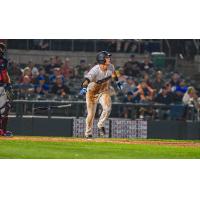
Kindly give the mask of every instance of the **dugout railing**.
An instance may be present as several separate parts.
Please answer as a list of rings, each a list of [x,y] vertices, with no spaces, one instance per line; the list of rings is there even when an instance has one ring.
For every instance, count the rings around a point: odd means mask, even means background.
[[[142,118],[148,120],[172,120],[187,121],[185,120],[192,121],[199,121],[199,113],[194,106],[186,106],[182,104],[173,104],[169,105],[154,103],[130,103],[112,102],[112,111],[110,117],[117,118],[126,118],[135,119]],[[27,115],[40,116],[47,116],[50,118],[53,116],[58,116],[75,117],[77,118],[82,117],[86,117],[87,112],[86,111],[86,105],[85,101],[63,101],[41,100],[14,100],[12,105],[11,114],[17,117],[22,117]],[[101,107],[99,104],[97,107],[96,118],[100,115],[101,111]],[[68,104],[69,106],[64,107]]]

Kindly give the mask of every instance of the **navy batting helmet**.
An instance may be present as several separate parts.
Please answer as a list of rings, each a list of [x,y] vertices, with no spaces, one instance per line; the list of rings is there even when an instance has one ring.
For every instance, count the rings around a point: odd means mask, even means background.
[[[111,57],[111,54],[110,53],[106,51],[101,51],[103,52],[98,53],[96,59],[99,64],[104,64],[105,62],[105,58],[107,57]]]

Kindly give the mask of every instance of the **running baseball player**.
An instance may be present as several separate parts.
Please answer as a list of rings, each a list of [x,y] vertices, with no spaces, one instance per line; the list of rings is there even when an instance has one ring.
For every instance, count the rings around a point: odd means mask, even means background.
[[[8,114],[10,110],[11,106],[10,102],[11,102],[13,96],[12,95],[12,91],[10,78],[8,74],[7,67],[8,62],[6,58],[4,56],[5,50],[6,52],[6,47],[4,43],[0,43],[0,136],[10,136],[14,135],[9,131],[7,131],[6,127],[7,129]]]
[[[85,76],[85,78],[82,84],[82,88],[80,91],[80,95],[82,95],[86,94],[87,113],[86,122],[85,138],[90,138],[92,137],[92,133],[93,123],[96,111],[98,101],[100,103],[103,109],[99,121],[97,125],[98,127],[98,131],[100,136],[104,136],[106,134],[105,131],[105,122],[108,118],[110,114],[111,110],[111,104],[110,89],[110,84],[112,77],[114,78],[116,82],[119,89],[122,89],[122,86],[117,77],[114,66],[111,63],[111,55],[110,53],[106,51],[101,51],[103,52],[98,53],[96,59],[98,64],[93,67]]]

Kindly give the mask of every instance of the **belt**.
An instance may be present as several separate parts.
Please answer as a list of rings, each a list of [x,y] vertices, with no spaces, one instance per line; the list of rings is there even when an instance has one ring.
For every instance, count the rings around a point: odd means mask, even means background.
[[[101,84],[105,82],[111,78],[111,76],[107,77],[103,79],[99,80],[95,83],[100,84]]]

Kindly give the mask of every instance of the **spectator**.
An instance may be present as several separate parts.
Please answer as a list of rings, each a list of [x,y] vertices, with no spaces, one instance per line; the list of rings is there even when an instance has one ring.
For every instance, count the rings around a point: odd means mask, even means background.
[[[52,60],[53,58],[48,59],[50,60],[45,59],[43,63],[43,64],[46,74],[51,75],[49,74],[53,74],[53,69]]]
[[[23,78],[22,82],[19,84],[19,90],[21,94],[29,94],[34,92],[34,86],[31,82],[31,80],[29,76],[27,75],[26,74]]]
[[[60,68],[62,64],[61,60],[59,56],[55,56],[51,58],[51,64],[53,68]]]
[[[54,56],[52,61],[53,63],[53,67],[56,68],[54,67],[58,68],[56,67],[60,68],[62,66],[62,62],[59,56]]]
[[[8,72],[11,78],[11,79],[14,83],[19,82],[19,80],[22,75],[22,71],[19,66],[16,62],[13,61],[9,63]]]
[[[137,92],[139,96],[140,102],[145,102],[143,103],[148,102],[153,100],[153,98],[154,92],[152,88],[148,86],[146,82],[143,80],[137,87]]]
[[[56,81],[51,90],[51,93],[55,94],[62,97],[65,97],[70,94],[70,92],[69,88],[65,85],[63,83],[62,76],[57,76],[56,79]]]
[[[90,70],[93,66],[92,64],[88,64],[88,66],[84,73],[84,78],[85,76]]]
[[[198,96],[196,91],[194,87],[188,87],[188,88],[182,99],[182,103],[187,106],[186,109],[187,112],[185,114],[187,115],[188,119],[193,119],[194,121],[194,116],[197,115],[197,119],[199,122],[200,118],[200,98]]]
[[[154,92],[152,88],[148,86],[146,82],[143,80],[137,87],[137,91],[134,93],[137,93],[137,96],[140,103],[147,103],[152,102],[154,94]],[[153,117],[154,115],[154,109],[150,107],[147,108],[141,107],[139,110],[138,114],[140,118],[145,118],[143,117],[147,115]]]
[[[167,93],[172,93],[172,86],[170,82],[167,83],[163,85],[165,86],[167,91],[169,92]]]
[[[155,81],[153,82],[153,86],[152,87],[157,91],[155,92],[159,92],[162,87],[163,87],[165,83],[163,79],[163,75],[162,71],[157,71],[156,74]]]
[[[133,79],[132,77],[128,77],[124,83],[123,81],[123,93],[126,94],[129,92],[133,93],[133,92],[135,89],[137,85],[135,84],[137,84]]]
[[[188,88],[186,85],[185,81],[183,80],[182,80],[178,83],[180,84],[175,86],[174,85],[173,90],[175,94],[175,103],[181,103],[182,101],[182,99],[184,95]]]
[[[135,56],[132,54],[130,57],[128,62],[126,62],[123,68],[124,72],[124,75],[135,77],[138,77],[140,75],[139,62],[135,60]]]
[[[160,91],[159,93],[154,100],[155,102],[168,105],[172,103],[174,99],[171,91],[169,91],[167,86],[163,86]],[[168,108],[164,108],[162,109],[156,109],[155,112],[158,119],[166,119],[170,116],[169,115],[170,112]]]
[[[45,77],[41,76],[39,78],[39,83],[35,85],[35,92],[38,94],[43,95],[46,94],[44,95],[48,94],[49,89],[49,85],[45,83]]]
[[[169,91],[168,91],[166,86],[163,86],[161,89],[161,90],[156,97],[154,101],[160,103],[169,105],[169,104],[173,103],[173,97]]]
[[[60,68],[54,68],[52,76],[51,74],[49,78],[49,82],[51,85],[55,84],[56,80],[57,75],[58,76],[62,76],[63,83],[64,81],[64,76],[63,76]]]
[[[35,85],[36,84],[40,83],[39,82],[40,77],[44,77],[45,79],[45,83],[49,84],[47,83],[49,83],[49,79],[45,72],[45,69],[42,67],[39,68],[39,73],[36,79]]]
[[[31,77],[32,75],[31,69],[29,67],[25,67],[23,71],[23,76],[27,75],[27,76]]]
[[[119,67],[120,68],[116,69],[116,71],[118,78],[120,82],[126,82],[128,77],[129,76],[124,75],[124,73],[123,68]],[[131,78],[132,78],[132,77],[131,76]]]
[[[39,74],[38,69],[31,60],[27,63],[29,64],[27,66],[30,70],[32,75],[33,74]]]
[[[32,75],[31,71],[29,67],[27,67],[22,70],[22,74],[19,80],[20,83],[24,82],[23,81],[24,76],[29,76],[29,77],[32,83]]]
[[[178,84],[175,88],[175,92],[182,92],[180,93],[185,94],[186,90],[187,92],[188,86],[186,84],[185,80],[181,79],[183,80],[180,80],[179,85]]]
[[[35,84],[37,83],[38,71],[33,71],[31,78],[33,80],[31,81],[34,85]]]
[[[132,91],[134,92],[129,91],[129,93],[128,91],[123,100],[123,103],[138,103],[138,100],[136,92]]]
[[[182,101],[185,105],[192,106],[192,105],[195,106],[196,109],[199,109],[200,107],[200,106],[197,93],[194,87],[188,87],[187,91],[186,92],[183,97]]]
[[[175,72],[175,74],[174,72],[171,78],[170,83],[172,87],[178,86],[180,82],[180,75],[179,74]]]
[[[154,66],[152,62],[148,56],[146,56],[144,60],[140,65],[140,70],[148,73],[152,71],[154,68]]]
[[[145,72],[143,75],[143,79],[149,87],[153,88],[152,84],[149,78],[149,75]]]
[[[61,67],[61,72],[63,75],[65,79],[65,80],[69,78],[73,78],[74,76],[74,72],[73,67],[70,66],[70,59],[68,58],[66,58],[63,65]]]
[[[80,60],[80,64],[76,66],[75,71],[75,77],[78,78],[83,78],[84,77],[84,73],[87,69],[88,71],[88,66],[86,64],[86,60],[82,59]]]
[[[164,84],[165,89],[166,88],[168,95],[172,96],[171,97],[173,102],[171,103],[175,103],[176,101],[176,94],[172,91],[172,87],[170,83],[171,82]]]

